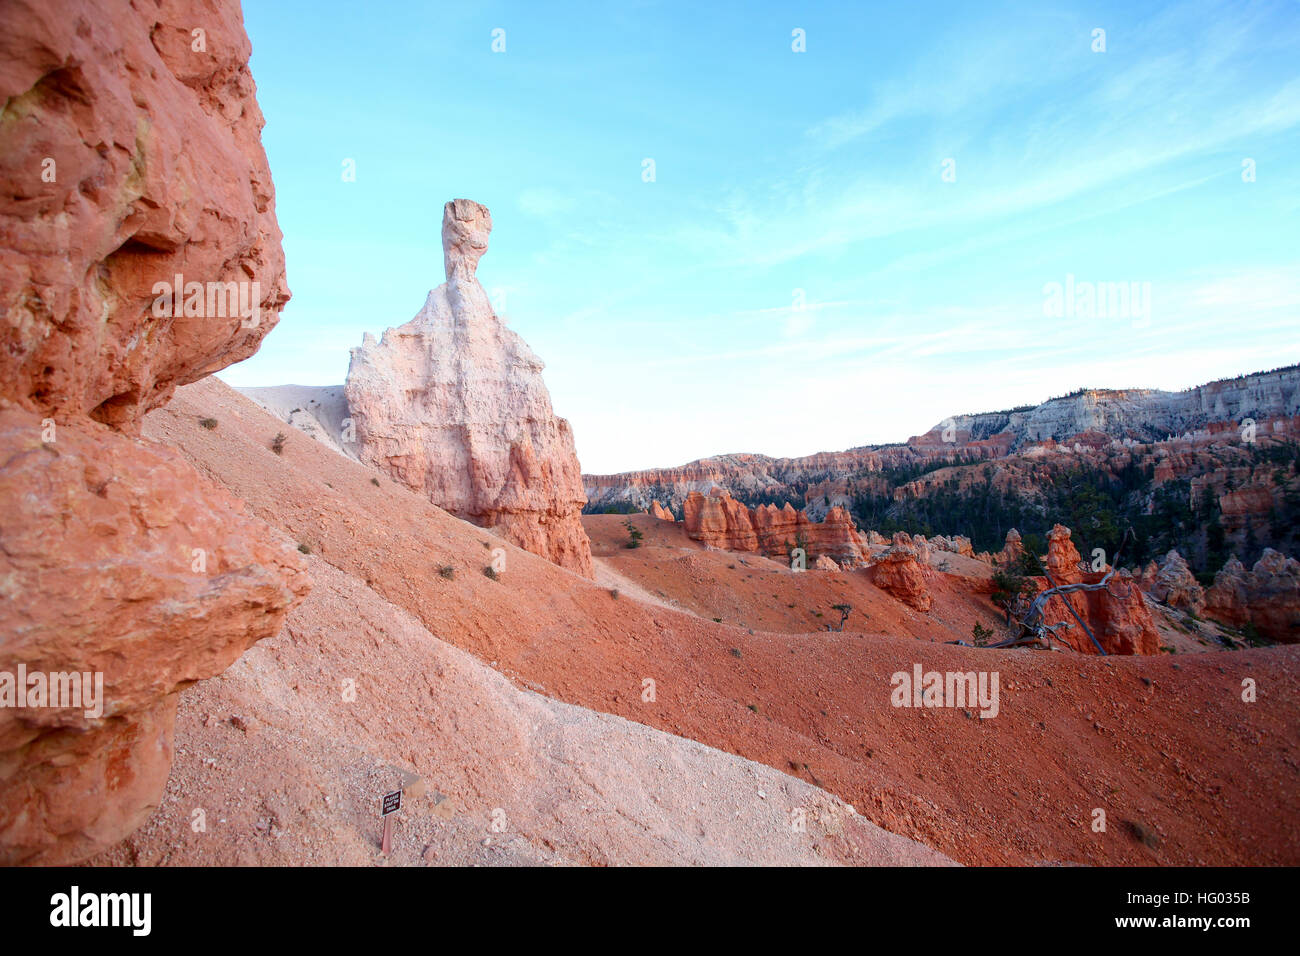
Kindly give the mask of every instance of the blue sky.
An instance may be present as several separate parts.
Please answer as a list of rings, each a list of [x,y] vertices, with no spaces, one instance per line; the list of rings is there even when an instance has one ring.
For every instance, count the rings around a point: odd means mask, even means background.
[[[907,439],[949,415],[1029,404],[1082,387],[1176,387],[1300,361],[1300,3],[714,3],[563,3],[360,3],[244,2],[293,299],[256,356],[220,374],[231,385],[340,384],[361,334],[408,322],[443,276],[439,229],[444,201],[467,196],[491,208],[495,230],[478,275],[509,323],[547,363],[545,375],[557,411],[572,421],[583,470],[597,473],[671,464],[739,450],[789,456]],[[1149,310],[1129,315],[1047,314],[1048,285],[1072,281],[1149,287]],[[493,30],[505,30],[505,52],[492,52]],[[343,182],[343,160],[355,160],[356,182]],[[794,29],[806,36],[806,52],[792,51]]]

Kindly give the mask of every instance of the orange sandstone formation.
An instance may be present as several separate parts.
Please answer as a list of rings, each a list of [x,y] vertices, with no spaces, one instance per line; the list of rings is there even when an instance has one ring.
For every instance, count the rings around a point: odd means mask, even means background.
[[[0,698],[0,863],[67,863],[84,858],[137,828],[158,802],[170,768],[173,719],[180,688],[223,671],[251,644],[277,632],[286,613],[304,598],[309,587],[300,557],[284,535],[245,515],[243,505],[163,445],[138,437],[141,416],[166,402],[176,387],[250,355],[277,320],[276,312],[288,297],[270,174],[260,142],[261,118],[247,65],[250,49],[237,2],[176,0],[143,6],[117,0],[45,4],[14,1],[0,6],[0,178],[0,243],[7,251],[0,263],[0,510]],[[191,30],[198,23],[207,31],[204,50],[193,50]]]
[[[902,602],[922,612],[929,611],[932,605],[932,598],[926,579],[931,572],[924,566],[915,548],[905,544],[896,534],[896,543],[876,557],[869,571],[872,582]]]
[[[1095,647],[1066,604],[1086,622],[1107,654],[1132,655],[1150,655],[1159,653],[1160,638],[1144,599],[1139,580],[1120,570],[1111,579],[1106,588],[1093,591],[1078,591],[1054,595],[1043,608],[1043,622],[1049,625],[1067,624],[1055,632],[1060,639],[1081,653],[1097,654]],[[1058,524],[1048,534],[1049,549],[1045,562],[1055,584],[1097,584],[1104,578],[1106,572],[1086,571],[1079,567],[1080,556],[1071,539],[1070,529]],[[1040,590],[1049,586],[1046,579],[1040,579]]]
[[[1234,555],[1217,574],[1214,583],[1206,593],[1205,613],[1209,617],[1237,627],[1252,624],[1263,636],[1289,643],[1300,641],[1300,562],[1287,557],[1272,549],[1266,549],[1249,573]]]
[[[683,503],[684,523],[688,536],[716,548],[740,551],[758,551],[769,557],[788,561],[794,548],[803,548],[809,565],[824,555],[845,569],[864,565],[867,546],[847,510],[838,506],[831,508],[823,522],[812,522],[804,511],[796,511],[788,502],[780,509],[770,503],[751,510],[724,490],[714,488],[708,497],[692,491]]]

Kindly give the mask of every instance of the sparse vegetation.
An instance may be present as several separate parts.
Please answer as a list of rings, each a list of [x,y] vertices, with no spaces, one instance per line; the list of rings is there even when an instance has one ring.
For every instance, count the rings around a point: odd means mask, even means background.
[[[624,524],[629,534],[629,541],[625,546],[629,549],[639,548],[644,534],[638,529],[628,519]]]
[[[839,624],[833,629],[837,631],[842,631],[845,623],[853,609],[852,606],[846,603],[840,603],[832,605],[833,609],[839,611],[841,615]]]
[[[612,588],[610,591],[611,597],[614,599],[618,599],[620,595],[620,591],[616,588]]]
[[[209,417],[199,418],[199,425],[208,430],[214,430],[218,427],[218,423],[217,419]]]
[[[977,621],[972,628],[972,640],[976,647],[983,647],[995,635],[992,629],[985,627]]]
[[[629,502],[621,502],[616,504],[602,505],[585,505],[582,510],[582,514],[621,514],[626,515],[640,513],[641,509]]]
[[[270,445],[271,450],[278,455],[282,455],[288,437],[282,432],[278,432],[271,442]]]
[[[297,548],[300,553],[307,554],[312,554],[312,549],[308,544],[304,543],[299,543]]]
[[[439,568],[439,574],[442,578],[450,580],[454,578],[455,572],[455,566],[447,565]]]
[[[1022,597],[1028,597],[1037,591],[1036,585],[1017,566],[995,570],[992,580],[994,589],[990,599],[997,606],[1008,612],[1015,607]]]
[[[381,482],[375,477],[371,477],[370,481],[374,486],[379,487]]]
[[[490,565],[484,567],[483,572],[485,576],[494,581],[499,580],[499,575],[495,568]]]
[[[730,651],[731,655],[737,658],[742,658],[742,653],[739,648],[731,648]]]

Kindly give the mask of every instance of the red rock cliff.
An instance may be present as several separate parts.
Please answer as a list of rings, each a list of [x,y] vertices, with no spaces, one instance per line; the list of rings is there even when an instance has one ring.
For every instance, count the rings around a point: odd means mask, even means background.
[[[290,541],[244,513],[243,506],[165,447],[137,437],[139,419],[175,389],[253,353],[288,297],[270,175],[260,143],[261,118],[247,66],[250,50],[237,2],[9,1],[0,7],[0,232],[0,463],[0,696],[13,695],[0,710],[0,863],[75,862],[118,840],[141,823],[157,803],[170,770],[172,725],[179,688],[224,671],[251,643],[275,633],[289,609],[305,597],[309,582]],[[95,707],[36,697],[31,674],[102,674],[103,692]],[[180,277],[181,308],[160,294]],[[26,706],[19,706],[17,673],[28,674]]]

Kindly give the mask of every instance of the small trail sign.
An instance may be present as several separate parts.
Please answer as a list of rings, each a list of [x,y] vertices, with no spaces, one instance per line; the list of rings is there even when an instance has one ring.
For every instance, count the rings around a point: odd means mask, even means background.
[[[381,854],[387,858],[391,850],[391,815],[400,809],[402,791],[398,790],[384,795],[382,801],[383,833],[382,837]]]

